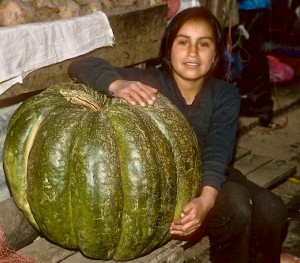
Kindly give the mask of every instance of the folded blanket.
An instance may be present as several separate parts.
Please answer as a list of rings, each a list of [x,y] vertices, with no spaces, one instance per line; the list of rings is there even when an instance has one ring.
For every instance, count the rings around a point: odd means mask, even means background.
[[[15,26],[4,27],[0,28],[0,95],[13,85],[17,83],[22,83],[24,78],[31,72],[43,67],[74,57],[84,54],[101,47],[106,46],[112,46],[114,43],[114,36],[107,17],[102,11],[97,12],[84,16],[69,19],[65,19],[49,22],[37,23],[33,23]]]

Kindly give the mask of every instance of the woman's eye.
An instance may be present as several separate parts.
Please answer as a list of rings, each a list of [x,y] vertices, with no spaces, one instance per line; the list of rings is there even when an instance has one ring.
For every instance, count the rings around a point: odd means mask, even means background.
[[[200,42],[200,46],[203,47],[208,47],[209,45],[209,43],[207,42]]]
[[[182,40],[178,42],[180,43],[178,44],[183,45],[187,45],[187,41],[183,40]]]

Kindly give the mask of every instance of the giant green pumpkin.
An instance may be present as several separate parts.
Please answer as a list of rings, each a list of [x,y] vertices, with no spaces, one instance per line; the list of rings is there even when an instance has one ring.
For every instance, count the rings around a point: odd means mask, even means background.
[[[200,158],[197,140],[190,126],[178,110],[163,96],[159,94],[155,105],[143,108],[139,106],[131,106],[121,99],[109,98],[82,85],[70,83],[53,86],[24,102],[17,110],[10,121],[5,142],[3,159],[5,172],[14,200],[30,222],[49,240],[61,246],[71,249],[79,249],[88,257],[100,259],[129,260],[146,254],[170,240],[169,229],[172,219],[178,217],[184,204],[194,197],[198,190],[200,177]]]

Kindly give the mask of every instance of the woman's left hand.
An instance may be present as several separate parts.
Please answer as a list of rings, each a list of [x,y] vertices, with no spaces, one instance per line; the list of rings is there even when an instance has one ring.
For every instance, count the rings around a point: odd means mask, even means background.
[[[191,234],[200,227],[209,211],[213,207],[217,194],[217,190],[211,187],[207,186],[203,188],[202,194],[199,197],[195,198],[188,203],[183,209],[181,214],[181,218],[172,222],[170,229],[170,234],[177,236],[186,236]]]

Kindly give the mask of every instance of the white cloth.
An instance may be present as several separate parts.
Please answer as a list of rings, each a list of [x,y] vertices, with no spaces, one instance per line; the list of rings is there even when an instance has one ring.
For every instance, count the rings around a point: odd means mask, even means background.
[[[181,4],[179,9],[177,13],[185,9],[192,7],[200,6],[200,1],[198,0],[181,0]]]
[[[107,17],[102,11],[97,12],[84,16],[73,18],[41,23],[33,23],[21,25],[5,27],[0,27],[0,95],[13,85],[17,83],[22,83],[24,78],[31,72],[43,67],[60,62],[64,60],[84,54],[101,47],[106,46],[112,46],[114,43],[114,36]]]

